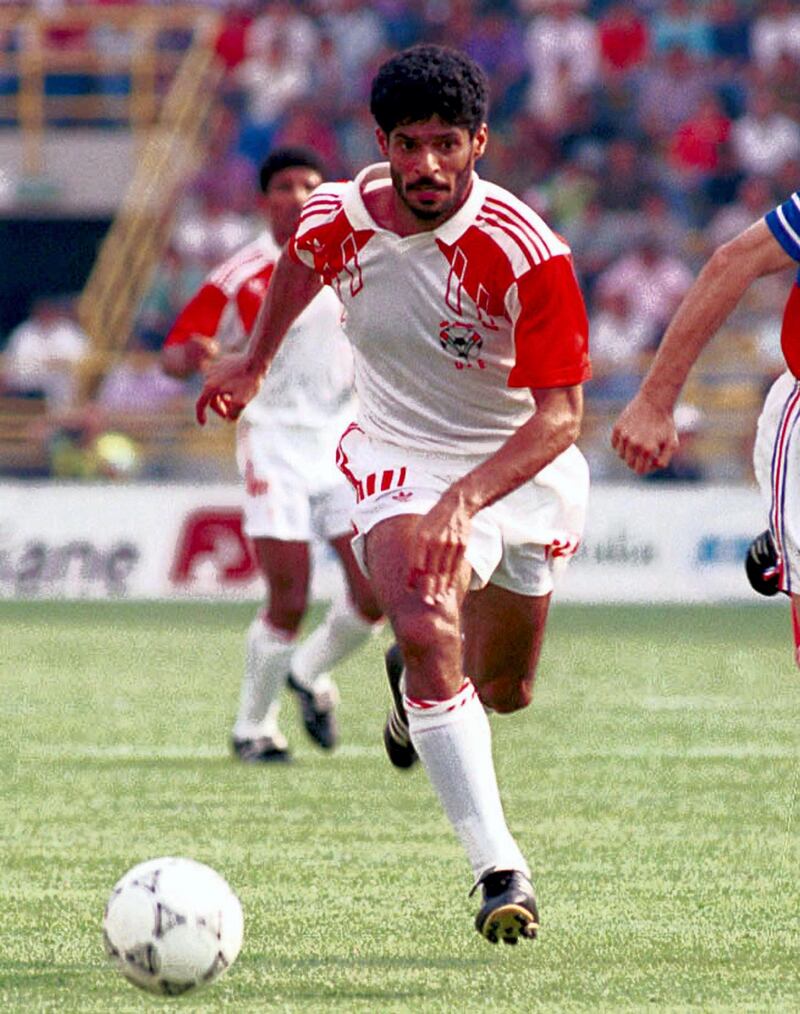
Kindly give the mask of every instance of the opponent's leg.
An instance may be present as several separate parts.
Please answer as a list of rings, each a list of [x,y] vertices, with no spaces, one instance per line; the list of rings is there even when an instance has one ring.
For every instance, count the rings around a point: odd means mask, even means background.
[[[299,626],[306,609],[310,571],[310,552],[308,543],[270,539],[254,539],[254,546],[258,563],[268,587],[268,607],[255,618],[248,631],[245,671],[241,689],[239,710],[233,731],[233,747],[235,754],[244,760],[256,762],[289,759],[286,741],[278,730],[277,721],[280,694],[285,684]]]
[[[773,535],[770,530],[766,529],[751,541],[745,559],[745,568],[749,583],[754,590],[762,595],[770,597],[776,595],[780,590],[781,569],[779,556]]]
[[[484,887],[484,902],[475,925],[488,940],[514,943],[520,935],[534,936],[539,923],[526,863],[506,824],[495,776],[488,720],[470,679],[463,673],[460,609],[470,578],[470,566],[464,562],[456,590],[440,602],[424,602],[420,591],[408,587],[408,571],[419,517],[401,516],[381,521],[367,535],[366,557],[376,596],[390,618],[406,667],[406,690],[404,698],[411,740],[446,813],[467,854],[477,882]]]
[[[323,621],[295,651],[292,657],[289,685],[297,695],[305,728],[313,740],[326,749],[331,749],[336,744],[337,734],[334,712],[338,699],[338,691],[330,676],[330,670],[372,636],[383,617],[368,581],[358,567],[350,547],[350,534],[332,539],[330,543],[342,563],[348,590],[348,598],[333,602]]]

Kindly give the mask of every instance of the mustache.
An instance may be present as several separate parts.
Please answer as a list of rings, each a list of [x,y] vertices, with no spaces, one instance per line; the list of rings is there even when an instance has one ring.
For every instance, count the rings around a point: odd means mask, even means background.
[[[412,184],[407,185],[406,189],[407,191],[418,190],[428,190],[445,191],[450,188],[445,184],[439,184],[430,179],[421,179]]]

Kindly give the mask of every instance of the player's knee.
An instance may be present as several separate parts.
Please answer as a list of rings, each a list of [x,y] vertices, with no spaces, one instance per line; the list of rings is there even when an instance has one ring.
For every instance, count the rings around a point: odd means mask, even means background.
[[[436,609],[419,602],[399,611],[393,618],[393,629],[407,665],[412,667],[423,664],[440,651],[446,641],[455,634],[453,620]]]
[[[268,616],[270,623],[275,627],[288,633],[295,633],[300,626],[307,608],[307,601],[305,595],[277,595],[273,593],[270,598]]]
[[[384,614],[380,606],[372,595],[362,595],[352,599],[352,605],[356,613],[365,621],[371,624],[378,622],[383,618]]]
[[[511,713],[528,707],[532,700],[533,694],[533,680],[503,677],[481,684],[479,694],[482,703],[486,706],[499,713]]]
[[[283,615],[296,618],[299,623],[306,611],[308,606],[307,588],[304,582],[297,581],[290,574],[272,579],[270,590],[270,602],[272,607]]]

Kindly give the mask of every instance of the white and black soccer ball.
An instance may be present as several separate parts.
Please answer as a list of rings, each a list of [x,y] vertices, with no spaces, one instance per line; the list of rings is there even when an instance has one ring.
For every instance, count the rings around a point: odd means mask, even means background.
[[[105,908],[103,934],[107,954],[116,967],[130,982],[153,993],[164,995],[178,995],[210,983],[221,976],[235,960],[241,948],[243,936],[243,915],[239,900],[225,879],[211,867],[188,858],[164,857],[143,862],[129,870],[116,884]]]

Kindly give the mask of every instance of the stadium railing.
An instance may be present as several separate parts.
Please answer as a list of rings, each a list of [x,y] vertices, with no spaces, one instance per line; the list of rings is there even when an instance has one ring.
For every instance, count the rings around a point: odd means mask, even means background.
[[[213,11],[181,3],[162,7],[135,4],[118,6],[68,6],[48,12],[32,9],[30,3],[0,4],[0,123],[21,130],[23,142],[25,172],[35,177],[42,171],[44,131],[50,126],[128,126],[140,137],[156,122],[161,98],[183,60],[186,51],[200,36],[216,29],[220,19]]]
[[[78,318],[91,340],[91,351],[80,366],[80,401],[91,401],[100,379],[127,345],[139,305],[168,241],[178,195],[203,158],[207,131],[223,72],[214,47],[222,19],[215,11],[185,4],[166,7],[144,5],[67,7],[50,14],[32,10],[29,4],[0,4],[0,122],[20,131],[24,139],[24,170],[35,175],[40,170],[44,133],[54,127],[108,127],[132,130],[138,141],[136,168],[78,302]],[[117,420],[140,444],[147,461],[165,456],[179,443],[184,457],[214,466],[231,460],[231,427],[214,427],[198,442],[189,406],[183,410],[145,417],[128,416]],[[43,403],[2,394],[0,398],[0,473],[35,474],[46,468]],[[115,56],[92,47],[92,31],[108,26],[131,43]],[[102,90],[110,78],[123,85],[118,93]],[[63,35],[78,41],[60,48],[56,40]]]

